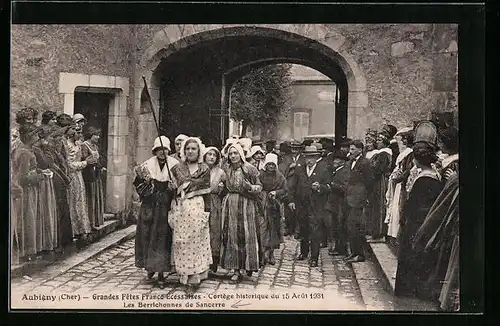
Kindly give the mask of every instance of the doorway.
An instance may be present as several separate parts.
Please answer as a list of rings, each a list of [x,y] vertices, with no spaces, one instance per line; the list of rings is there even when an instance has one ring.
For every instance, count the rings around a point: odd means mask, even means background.
[[[99,153],[102,160],[102,164],[107,168],[108,148],[108,130],[109,110],[110,104],[115,94],[105,93],[99,93],[80,91],[76,91],[74,94],[74,113],[81,113],[87,120],[87,124],[100,129],[101,131],[101,136],[99,140]],[[104,176],[102,182],[103,182],[104,198],[106,198],[106,176]]]

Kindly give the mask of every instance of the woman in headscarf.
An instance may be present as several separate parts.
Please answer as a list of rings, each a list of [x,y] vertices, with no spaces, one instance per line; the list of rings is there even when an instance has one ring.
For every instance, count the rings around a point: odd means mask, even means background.
[[[189,137],[183,134],[180,134],[175,138],[174,143],[175,149],[175,153],[171,155],[174,158],[178,161],[181,161],[181,156],[180,152],[181,150],[181,146],[184,141],[189,138]]]
[[[431,165],[437,161],[436,148],[432,145],[425,142],[419,142],[414,145],[413,150],[416,177],[407,183],[408,198],[404,205],[402,213],[401,241],[398,256],[398,263],[395,287],[395,296],[404,296],[415,297],[426,300],[431,298],[431,293],[427,285],[427,281],[432,270],[435,258],[419,250],[412,249],[412,243],[416,233],[424,221],[432,205],[442,189],[442,186],[439,174]]]
[[[155,139],[152,149],[153,156],[135,168],[136,177],[133,183],[141,201],[141,205],[138,216],[135,240],[135,266],[147,270],[147,279],[151,280],[156,273],[158,273],[157,285],[161,288],[165,287],[165,277],[164,273],[172,271],[171,259],[172,241],[172,231],[168,223],[168,216],[175,188],[172,177],[172,168],[180,162],[168,155],[170,150],[170,142],[167,137],[162,136]]]
[[[42,251],[50,252],[59,246],[59,237],[58,232],[59,228],[58,221],[58,215],[56,193],[54,183],[54,172],[57,168],[54,163],[55,157],[53,151],[51,138],[52,128],[47,125],[43,125],[38,131],[39,140],[33,148],[37,161],[38,168],[40,168],[44,177],[39,184],[38,219],[39,239],[42,245]],[[60,176],[58,174],[56,178]]]
[[[88,208],[88,214],[91,224],[94,229],[104,224],[104,192],[102,180],[102,171],[104,167],[101,162],[101,158],[99,152],[99,140],[101,133],[100,129],[90,126],[85,126],[83,134],[85,140],[82,145],[82,157],[91,157],[95,158],[95,163],[87,165],[83,170],[82,173],[85,184],[86,196]]]
[[[14,179],[18,181],[22,191],[22,210],[17,221],[17,231],[19,242],[19,256],[26,260],[31,260],[41,249],[41,243],[36,241],[40,239],[38,233],[42,231],[37,229],[38,213],[37,211],[39,198],[39,184],[45,177],[37,166],[36,156],[33,151],[33,146],[38,139],[37,128],[32,124],[23,124],[19,129],[21,143],[16,150],[13,159],[13,163]]]
[[[369,198],[368,215],[370,219],[368,233],[375,241],[385,236],[387,228],[387,224],[384,223],[386,216],[386,196],[388,179],[391,172],[392,152],[390,148],[388,148],[390,141],[389,135],[383,131],[377,137],[377,151],[371,158],[373,181],[373,188]]]
[[[254,271],[258,271],[260,262],[259,252],[258,225],[257,214],[261,214],[258,210],[257,202],[259,199],[259,194],[262,190],[262,186],[258,177],[259,173],[255,167],[245,161],[245,155],[242,148],[239,144],[232,144],[228,149],[228,154],[230,165],[226,170],[227,179],[226,186],[228,193],[224,198],[222,202],[222,236],[221,259],[221,267],[233,272],[231,279],[234,283],[242,280],[241,270],[245,270],[250,276]]]
[[[280,245],[283,241],[283,237],[281,227],[281,213],[280,204],[287,199],[286,179],[278,169],[278,158],[276,154],[268,153],[265,158],[264,165],[264,169],[259,176],[259,179],[262,184],[263,188],[262,194],[264,211],[263,222],[260,227],[261,241],[264,252],[263,262],[275,265],[276,261],[274,255],[274,249],[279,249]]]
[[[212,254],[210,246],[209,209],[210,209],[209,196],[211,192],[211,170],[203,161],[204,146],[199,138],[190,137],[182,143],[180,151],[181,162],[172,168],[172,173],[177,189],[176,198],[169,216],[169,223],[173,230],[172,247],[173,264],[182,284],[188,285],[190,291],[194,289],[208,276],[208,272],[212,263]]]
[[[395,162],[395,167],[389,178],[388,189],[386,194],[387,200],[387,209],[385,222],[388,224],[387,239],[390,244],[397,246],[397,241],[400,228],[400,216],[403,205],[406,198],[406,181],[410,171],[413,166],[413,158],[411,145],[413,145],[413,131],[410,127],[409,129],[402,129],[396,136],[400,149],[400,153]]]
[[[212,272],[216,273],[220,259],[221,237],[221,229],[222,223],[221,219],[222,199],[225,189],[226,175],[223,169],[220,167],[221,155],[220,151],[215,147],[209,147],[205,149],[204,162],[210,167],[210,184],[211,192],[209,196],[210,208],[209,224],[210,226],[210,245],[212,253],[212,258],[213,262],[211,268]]]
[[[66,136],[67,161],[69,170],[70,183],[68,191],[68,198],[73,235],[79,241],[79,245],[83,245],[91,232],[91,225],[88,213],[85,185],[82,174],[82,170],[89,165],[95,164],[98,161],[93,156],[82,157],[81,143],[80,140],[82,138],[81,133],[75,125],[67,129]]]
[[[433,289],[435,295],[438,299],[440,303],[440,309],[444,311],[459,311],[459,177],[457,173],[450,176],[443,190],[436,199],[425,220],[415,235],[413,242],[414,250],[422,250],[426,252],[438,252],[438,258],[434,271],[429,279],[429,287]]]
[[[264,161],[265,153],[263,149],[259,146],[252,146],[249,153],[247,155],[247,162],[253,165],[259,171],[263,170],[264,166]]]

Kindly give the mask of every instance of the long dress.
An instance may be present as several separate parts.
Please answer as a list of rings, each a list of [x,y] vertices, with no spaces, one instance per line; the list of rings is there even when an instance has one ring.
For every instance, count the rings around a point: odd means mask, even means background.
[[[434,292],[438,295],[442,310],[449,311],[456,311],[459,307],[459,208],[459,180],[458,175],[453,175],[445,185],[444,189],[436,199],[425,220],[417,232],[414,239],[413,244],[415,248],[422,249],[429,252],[438,252],[438,261],[435,267],[434,271],[429,279],[429,286],[434,288]]]
[[[408,198],[404,206],[402,214],[404,221],[401,231],[401,241],[398,256],[398,263],[395,286],[395,296],[403,296],[418,297],[422,299],[431,299],[432,295],[428,285],[428,280],[435,263],[435,257],[420,250],[413,249],[412,243],[416,233],[424,221],[432,205],[442,189],[440,178],[437,172],[425,171],[418,169],[419,173],[408,187]]]
[[[10,185],[11,193],[11,207],[10,214],[11,218],[10,223],[10,230],[11,240],[10,244],[11,254],[11,264],[15,265],[19,263],[20,254],[19,253],[20,246],[19,239],[18,226],[18,222],[22,217],[21,213],[22,213],[23,190],[19,184],[16,173],[14,173],[13,167],[18,165],[12,161],[11,168],[10,167],[11,181]]]
[[[397,239],[400,227],[400,214],[403,201],[401,200],[407,196],[404,187],[405,176],[404,178],[405,171],[409,172],[408,161],[406,159],[412,152],[412,148],[407,148],[399,154],[395,162],[395,167],[388,181],[388,187],[386,195],[387,206],[386,217],[385,221],[388,225],[387,235],[393,239]]]
[[[52,170],[54,174],[53,180],[56,197],[58,214],[58,224],[59,228],[58,232],[59,236],[59,243],[62,248],[73,243],[73,233],[70,215],[68,196],[68,191],[71,180],[69,176],[69,168],[67,158],[67,153],[66,148],[63,143],[64,142],[61,138],[53,147],[54,163]]]
[[[220,260],[220,256],[222,228],[221,212],[222,206],[222,195],[224,188],[220,189],[219,184],[226,182],[226,175],[223,169],[216,166],[211,169],[211,192],[208,198],[210,205],[210,214],[209,218],[210,232],[210,248],[211,246],[213,264],[218,265]]]
[[[172,168],[173,177],[177,186],[179,196],[176,199],[172,204],[172,208],[168,219],[173,231],[172,244],[172,260],[173,264],[182,284],[198,284],[208,277],[208,272],[212,263],[212,253],[210,245],[210,234],[208,204],[205,210],[205,198],[211,193],[210,182],[210,170],[205,163],[199,163],[197,171],[190,173],[187,163],[181,162]]]
[[[283,235],[281,229],[281,211],[280,203],[287,198],[286,181],[285,177],[278,171],[271,172],[263,171],[259,176],[260,182],[262,183],[263,189],[262,193],[264,212],[264,222],[260,227],[260,235],[262,246],[265,250],[274,249],[278,249],[283,241]],[[272,198],[268,195],[272,191],[276,191],[276,197]]]
[[[169,175],[168,169],[172,169],[172,167],[179,162],[171,157],[168,158],[168,168],[166,163],[161,167],[156,156],[149,159],[140,165],[138,169],[141,173],[138,173],[134,181],[134,185],[141,201],[141,205],[138,216],[135,240],[135,267],[144,268],[149,272],[170,272],[172,269],[171,261],[172,231],[168,223],[168,216],[172,199],[174,195],[173,190],[169,192],[167,182],[172,181]]]
[[[386,217],[386,196],[388,180],[391,170],[390,171],[392,153],[389,148],[383,148],[376,153],[371,159],[373,176],[374,177],[373,190],[370,195],[369,200],[369,205],[367,208],[367,213],[369,219],[368,224],[369,224],[368,233],[370,235],[374,238],[379,238],[385,235],[387,226],[384,222]]]
[[[17,222],[17,226],[19,242],[19,256],[24,257],[38,253],[42,249],[41,242],[37,242],[38,237],[37,234],[41,231],[37,229],[37,212],[39,196],[39,190],[38,185],[42,178],[37,171],[37,164],[36,157],[32,149],[21,143],[15,151],[13,162],[14,164],[13,169],[15,174],[15,178],[19,183],[22,188],[22,211]]]
[[[249,193],[251,185],[261,185],[256,168],[248,163],[243,163],[237,166],[231,165],[226,171],[227,178],[226,186],[228,193],[224,198],[222,202],[222,222],[221,267],[230,270],[235,270],[258,271],[260,264],[259,256],[258,221],[258,194]]]
[[[37,228],[41,231],[37,233],[42,247],[42,251],[51,251],[58,247],[59,243],[58,228],[58,215],[56,195],[53,179],[54,175],[54,171],[52,177],[45,175],[43,177],[39,184],[39,198],[37,211],[38,213]],[[54,156],[49,146],[33,147],[37,161],[38,167],[43,170],[48,169],[52,170],[54,166]]]
[[[100,157],[98,148],[92,150],[92,146],[88,141],[84,141],[82,148],[82,157],[85,158],[92,155],[98,159],[98,163],[86,166],[82,171],[86,192],[86,196],[88,208],[88,214],[92,227],[96,228],[104,224],[104,192],[101,172],[102,166],[99,161]]]
[[[81,145],[78,141],[75,143],[69,139],[66,144],[67,152],[67,159],[69,170],[69,176],[71,180],[68,191],[68,198],[73,235],[76,237],[91,233],[91,226],[88,214],[85,186],[82,174],[82,170],[86,167],[86,162],[82,161],[82,156]]]

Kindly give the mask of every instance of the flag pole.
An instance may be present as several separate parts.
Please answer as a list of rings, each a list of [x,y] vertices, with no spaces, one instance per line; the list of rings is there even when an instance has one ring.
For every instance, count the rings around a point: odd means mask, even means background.
[[[144,82],[144,89],[146,92],[149,103],[154,120],[156,129],[157,129],[158,136],[162,150],[165,156],[165,162],[168,173],[169,178],[171,181],[173,180],[171,174],[170,169],[168,165],[168,157],[166,153],[165,152],[163,144],[161,137],[158,121],[156,117],[155,110],[151,97],[149,93],[147,84],[146,80],[144,76],[142,76],[142,78]]]

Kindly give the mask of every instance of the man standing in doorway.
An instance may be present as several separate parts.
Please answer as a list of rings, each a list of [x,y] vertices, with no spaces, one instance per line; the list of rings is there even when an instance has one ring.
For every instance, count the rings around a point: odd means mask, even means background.
[[[350,159],[347,163],[350,168],[350,172],[346,189],[346,203],[345,203],[347,218],[347,231],[351,250],[351,254],[346,259],[347,262],[362,262],[365,258],[363,246],[365,241],[364,232],[363,210],[366,205],[372,182],[372,177],[371,168],[369,160],[364,157],[363,152],[364,145],[361,141],[357,140],[350,145]]]

